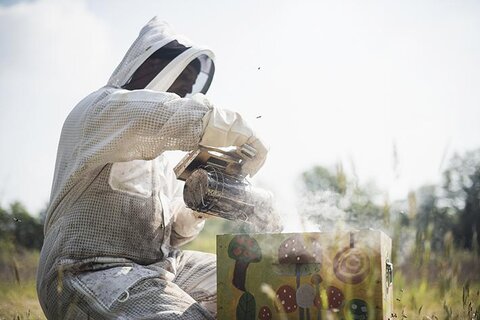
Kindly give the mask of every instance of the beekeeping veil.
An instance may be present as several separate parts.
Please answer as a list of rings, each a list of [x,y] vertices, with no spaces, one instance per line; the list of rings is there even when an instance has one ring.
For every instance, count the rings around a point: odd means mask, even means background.
[[[200,93],[206,93],[211,83],[214,73],[214,55],[212,51],[206,48],[193,45],[189,40],[184,37],[174,33],[168,25],[155,17],[142,28],[138,37],[132,45],[119,65],[113,73],[109,80],[108,85],[119,88],[124,87],[132,90],[137,89],[149,89],[157,91],[167,91],[170,87],[190,63],[197,69],[198,75],[192,90],[191,94]],[[138,70],[145,69],[146,65],[149,71],[138,75]],[[134,83],[139,82],[140,86]]]

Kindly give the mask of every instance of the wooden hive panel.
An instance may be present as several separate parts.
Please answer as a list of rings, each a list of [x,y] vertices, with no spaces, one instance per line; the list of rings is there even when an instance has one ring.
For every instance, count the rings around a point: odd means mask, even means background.
[[[390,280],[391,239],[381,231],[368,229],[350,232],[322,232],[302,233],[223,235],[217,236],[217,257],[218,319],[296,319],[307,320],[332,318],[337,319],[389,319],[392,312],[393,290]]]

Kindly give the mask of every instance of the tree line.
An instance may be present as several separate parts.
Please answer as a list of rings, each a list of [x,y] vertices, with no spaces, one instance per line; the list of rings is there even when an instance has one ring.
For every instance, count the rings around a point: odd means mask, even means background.
[[[382,228],[398,242],[403,243],[409,239],[414,239],[415,250],[425,250],[440,251],[451,245],[471,251],[480,251],[480,148],[460,155],[456,154],[449,161],[441,176],[441,182],[437,185],[425,185],[409,193],[404,199],[392,202],[373,184],[361,185],[356,177],[347,175],[340,163],[334,168],[316,166],[304,172],[301,177],[302,189],[299,205],[300,213],[311,223],[317,225],[319,229],[326,229],[341,221],[350,226]]]
[[[44,237],[43,232],[43,222],[45,215],[43,211],[38,217],[32,216],[20,202],[14,202],[5,208],[0,206],[0,242],[7,242],[12,243],[17,247],[29,249],[41,249]]]
[[[409,193],[405,199],[392,202],[373,184],[361,185],[355,175],[348,176],[340,163],[334,168],[316,166],[302,173],[298,207],[300,214],[309,223],[318,226],[319,230],[330,228],[340,221],[355,227],[370,227],[383,229],[398,242],[402,243],[414,238],[416,248],[423,251],[427,246],[429,250],[439,251],[452,244],[459,248],[480,252],[480,148],[460,155],[455,155],[449,160],[448,165],[442,173],[441,183],[437,185],[425,185]],[[40,249],[43,243],[43,224],[45,217],[45,211],[40,212],[38,217],[31,215],[20,202],[15,202],[6,207],[0,207],[0,241],[8,241],[20,247],[31,249]]]

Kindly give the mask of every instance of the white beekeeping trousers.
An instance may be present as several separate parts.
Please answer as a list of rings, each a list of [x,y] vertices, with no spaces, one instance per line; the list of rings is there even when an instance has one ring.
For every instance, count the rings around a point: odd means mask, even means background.
[[[169,257],[160,262],[145,266],[133,263],[120,262],[107,264],[99,263],[89,263],[82,265],[70,266],[60,279],[56,289],[59,300],[63,301],[47,313],[48,319],[193,319],[214,319],[216,314],[216,279],[215,256],[211,254],[192,251],[182,251],[178,250],[170,252]]]

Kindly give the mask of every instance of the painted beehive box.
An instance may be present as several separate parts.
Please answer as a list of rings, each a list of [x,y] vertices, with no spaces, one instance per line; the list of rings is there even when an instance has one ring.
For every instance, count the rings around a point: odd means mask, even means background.
[[[239,320],[254,319],[266,320],[271,319],[299,319],[303,320],[332,319],[389,319],[392,312],[393,289],[391,284],[392,274],[392,266],[390,262],[391,239],[380,231],[368,229],[350,232],[324,232],[304,233],[217,235],[217,251],[218,319],[235,319]]]

